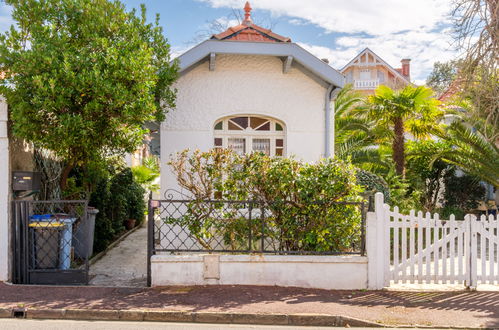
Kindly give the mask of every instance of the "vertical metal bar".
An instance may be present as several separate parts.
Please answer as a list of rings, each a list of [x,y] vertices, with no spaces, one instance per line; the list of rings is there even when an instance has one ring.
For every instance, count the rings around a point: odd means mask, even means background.
[[[20,273],[19,268],[20,264],[19,237],[19,227],[18,218],[16,212],[17,208],[17,204],[14,200],[11,203],[12,206],[11,211],[12,222],[11,220],[12,230],[11,228],[12,238],[11,245],[13,249],[12,275],[12,282],[15,284],[19,284],[19,275]]]
[[[89,283],[89,267],[88,256],[86,253],[85,262],[85,285],[88,285]],[[84,204],[84,220],[82,221],[88,221],[88,199]],[[88,247],[83,247],[86,248],[88,251]]]
[[[366,244],[365,230],[366,222],[366,210],[364,202],[361,202],[361,255],[364,256],[365,256]]]
[[[27,200],[22,202],[21,216],[23,236],[23,254],[24,258],[23,263],[23,281],[22,279],[23,284],[29,284],[30,280],[29,276],[30,274],[30,252],[29,246],[30,248],[29,233],[29,223],[28,204]]]
[[[147,286],[150,287],[151,285],[151,258],[154,252],[154,216],[155,208],[153,208],[152,203],[153,203],[152,198],[152,194],[151,192],[148,202],[148,230],[147,253]]]
[[[249,211],[248,226],[249,230],[248,237],[248,250],[251,254],[252,250],[252,211],[253,207],[252,202],[249,202]]]
[[[265,209],[263,203],[264,202],[260,202],[261,216],[261,253],[264,253],[265,249],[265,233],[264,235],[265,229]]]

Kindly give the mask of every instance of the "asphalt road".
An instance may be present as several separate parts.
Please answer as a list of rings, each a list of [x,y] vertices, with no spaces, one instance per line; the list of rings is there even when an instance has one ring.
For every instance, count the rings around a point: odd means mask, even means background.
[[[127,330],[131,329],[150,330],[162,329],[163,330],[186,330],[190,329],[209,330],[234,329],[243,330],[266,330],[270,329],[285,330],[297,329],[298,327],[278,326],[234,325],[199,324],[185,323],[172,323],[150,322],[132,322],[110,321],[83,321],[61,320],[35,320],[13,319],[0,319],[0,329],[3,330]],[[300,327],[308,330],[331,329],[347,329],[345,328],[305,327]],[[364,328],[355,328],[359,330]]]

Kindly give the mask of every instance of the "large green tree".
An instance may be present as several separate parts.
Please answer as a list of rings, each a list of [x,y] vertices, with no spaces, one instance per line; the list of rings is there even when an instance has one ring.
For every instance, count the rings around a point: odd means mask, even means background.
[[[155,24],[146,23],[144,6],[140,16],[135,11],[127,12],[122,2],[102,0],[4,0],[13,7],[12,16],[16,24],[0,37],[0,68],[6,77],[0,83],[0,92],[6,97],[9,104],[14,134],[31,142],[36,146],[48,149],[65,162],[65,168],[62,174],[61,187],[65,187],[68,174],[74,166],[84,166],[90,162],[102,159],[109,155],[134,151],[146,132],[142,125],[147,121],[164,120],[164,109],[174,106],[176,92],[170,87],[177,76],[177,64],[171,61],[168,43],[157,20]]]
[[[449,87],[453,81],[456,77],[457,73],[457,61],[439,62],[438,61],[434,63],[432,71],[426,80],[426,86],[431,88],[439,95],[445,92]]]
[[[370,119],[381,129],[392,131],[391,141],[392,149],[392,156],[395,167],[396,173],[402,177],[405,175],[405,137],[407,133],[411,134],[414,138],[419,139],[427,138],[431,134],[437,133],[441,129],[439,122],[444,113],[438,108],[439,102],[433,96],[433,91],[425,86],[414,87],[410,84],[401,90],[394,90],[381,84],[376,90],[374,95],[370,95],[368,99],[369,106],[365,116]]]

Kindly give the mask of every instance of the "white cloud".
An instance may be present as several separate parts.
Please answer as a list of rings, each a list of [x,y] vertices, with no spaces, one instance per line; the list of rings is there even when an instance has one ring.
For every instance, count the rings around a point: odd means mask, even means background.
[[[411,58],[412,79],[417,82],[422,82],[431,70],[435,61],[444,61],[454,58],[456,53],[451,46],[452,40],[449,27],[450,21],[451,0],[351,0],[347,1],[331,0],[251,0],[251,7],[270,11],[275,16],[288,16],[290,24],[299,25],[314,24],[328,33],[336,32],[344,35],[332,41],[327,47],[312,44],[305,41],[299,44],[320,58],[328,57],[332,66],[339,69],[367,46],[391,65],[399,68],[401,58]],[[240,0],[198,0],[209,4],[214,7],[225,7],[242,8],[244,1]]]
[[[330,32],[336,32],[355,33],[366,32],[372,35],[383,35],[387,33],[394,33],[406,30],[414,30],[419,29],[430,30],[436,27],[441,23],[448,22],[451,0],[351,0],[345,1],[337,0],[251,0],[251,7],[266,10],[277,16],[288,16],[301,19],[316,25]],[[241,8],[245,5],[243,0],[197,0],[207,3],[216,8],[224,7],[235,8]]]
[[[411,58],[411,75],[413,80],[420,82],[424,80],[431,70],[435,61],[446,61],[454,58],[456,54],[451,45],[452,40],[449,35],[435,32],[413,31],[403,33],[372,37],[342,37],[336,40],[336,48],[323,47],[302,43],[300,45],[315,55],[321,58],[326,57],[330,60],[330,64],[339,70],[364,48],[368,47],[389,64],[393,67],[400,67],[400,60],[404,58]]]

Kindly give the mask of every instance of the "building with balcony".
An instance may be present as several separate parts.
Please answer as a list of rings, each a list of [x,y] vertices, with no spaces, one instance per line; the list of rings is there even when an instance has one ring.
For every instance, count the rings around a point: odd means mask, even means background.
[[[410,80],[410,59],[401,59],[401,68],[394,68],[382,59],[367,47],[339,71],[346,77],[346,83],[351,83],[354,87],[354,89],[362,91],[368,94],[373,94],[375,89],[380,85],[385,85],[395,89],[402,88],[411,83]]]

